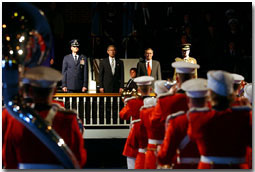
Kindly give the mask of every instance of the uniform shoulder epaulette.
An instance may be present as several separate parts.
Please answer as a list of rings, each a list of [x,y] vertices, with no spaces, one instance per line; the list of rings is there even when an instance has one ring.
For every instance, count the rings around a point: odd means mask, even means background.
[[[142,106],[140,109],[140,111],[143,109],[154,107],[156,106],[156,104],[152,104],[154,105]]]
[[[175,59],[176,63],[178,61],[183,61],[183,59],[179,57],[176,57]]]
[[[156,98],[158,99],[164,97],[173,95],[173,93],[167,92],[168,93],[163,93],[158,95]]]
[[[52,106],[59,108],[57,109],[59,110],[61,109],[64,110],[66,109],[60,105],[61,104],[55,103],[53,101]]]
[[[137,99],[135,98],[137,97],[133,96],[129,98],[126,98],[124,101],[124,103],[126,103],[131,100],[133,99]]]
[[[132,124],[136,123],[141,121],[141,119],[135,119],[137,120],[132,120],[131,123]]]
[[[63,113],[67,115],[77,115],[77,112],[75,110],[69,109],[59,109],[58,111]]]
[[[167,129],[167,124],[168,126],[169,121],[177,117],[185,114],[185,112],[183,111],[178,111],[178,112],[168,115],[165,122],[165,129]]]
[[[253,109],[249,106],[232,106],[231,109],[237,111],[249,111]]]
[[[197,108],[198,107],[194,107],[190,109],[189,112],[203,112],[211,110],[207,107]]]

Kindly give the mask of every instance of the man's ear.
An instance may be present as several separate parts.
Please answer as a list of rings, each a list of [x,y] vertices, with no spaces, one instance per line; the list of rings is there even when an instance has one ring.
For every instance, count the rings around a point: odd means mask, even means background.
[[[176,73],[176,82],[179,83],[180,81],[179,75],[180,74]]]

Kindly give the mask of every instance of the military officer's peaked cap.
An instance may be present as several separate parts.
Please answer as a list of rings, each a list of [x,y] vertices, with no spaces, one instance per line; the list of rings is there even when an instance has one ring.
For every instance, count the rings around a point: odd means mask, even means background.
[[[154,82],[154,77],[148,76],[140,76],[142,77],[138,77],[134,79],[134,81],[138,86],[141,85],[151,85],[152,83],[153,80]]]
[[[197,79],[192,79],[188,80],[183,83],[182,82],[181,88],[185,91],[186,91],[187,96],[193,98],[199,98],[204,97],[206,96],[208,91],[207,84],[207,80],[202,78],[195,78]]]
[[[191,44],[187,43],[188,44],[182,44],[182,50],[190,50],[190,48]]]
[[[222,96],[227,96],[232,93],[233,93],[233,85],[234,81],[233,76],[229,73],[225,71],[219,70],[216,71],[214,70],[207,72],[208,83],[208,87],[216,93]]]
[[[52,68],[44,66],[38,66],[29,69],[26,71],[25,71],[23,79],[23,83],[26,83],[36,87],[45,88],[52,88],[56,86],[57,82],[61,80],[62,78],[62,74],[58,71]]]
[[[74,47],[79,47],[79,45],[80,45],[78,40],[76,39],[74,39],[70,41],[71,46]]]
[[[201,66],[200,65],[187,62],[183,61],[176,61],[178,62],[173,62],[172,65],[172,67],[176,69],[176,73],[195,73],[195,69],[197,69]]]
[[[154,82],[154,90],[156,94],[160,94],[165,93],[169,90],[167,86],[166,88],[167,81],[165,80],[158,80]]]
[[[243,82],[244,78],[242,75],[231,73],[233,74],[231,74],[234,80],[235,85],[236,84],[240,84],[242,80]]]

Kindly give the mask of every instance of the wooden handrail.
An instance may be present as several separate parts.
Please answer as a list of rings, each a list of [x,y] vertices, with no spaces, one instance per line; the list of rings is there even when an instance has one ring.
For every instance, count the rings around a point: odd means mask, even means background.
[[[122,95],[119,93],[57,93],[53,96],[56,97],[119,97]]]
[[[55,93],[54,97],[119,97],[122,95],[119,93]],[[155,93],[151,93],[150,96],[155,96]]]

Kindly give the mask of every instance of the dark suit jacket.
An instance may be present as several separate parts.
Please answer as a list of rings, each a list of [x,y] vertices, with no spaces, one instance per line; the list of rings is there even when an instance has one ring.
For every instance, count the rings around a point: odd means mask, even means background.
[[[123,61],[118,59],[114,59],[116,60],[116,64],[114,76],[112,73],[111,67],[109,61],[109,57],[106,58],[100,61],[99,74],[100,88],[104,88],[104,92],[107,93],[118,93],[120,88],[124,88],[124,68]]]
[[[155,81],[157,80],[161,80],[161,70],[160,63],[158,61],[154,60],[152,60],[152,69],[151,76],[154,77]],[[147,72],[146,66],[146,62],[147,61],[143,60],[139,62],[138,61],[137,68],[137,77],[141,76],[145,76],[148,75]]]
[[[74,58],[72,54],[69,54],[64,57],[62,68],[62,73],[63,77],[62,82],[62,87],[67,87],[68,90],[81,90],[83,86],[84,87],[88,88],[88,66],[87,57],[83,55],[79,55],[79,58],[77,63],[75,63]],[[83,58],[85,62],[84,65],[81,65],[80,63]]]

